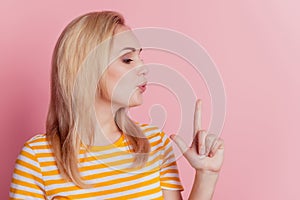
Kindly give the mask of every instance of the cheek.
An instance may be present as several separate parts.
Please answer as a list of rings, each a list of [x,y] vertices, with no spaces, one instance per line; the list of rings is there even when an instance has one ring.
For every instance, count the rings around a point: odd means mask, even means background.
[[[120,93],[128,93],[132,92],[133,88],[134,90],[136,86],[136,78],[137,78],[134,72],[134,70],[129,70],[121,66],[118,66],[114,65],[107,69],[106,80],[107,88],[110,94],[114,91],[112,90],[115,89],[115,91],[113,92]]]
[[[121,79],[123,75],[124,74],[126,73],[125,69],[121,66],[120,67],[117,63],[112,63],[107,69],[106,71],[106,75],[105,79],[106,79],[107,86],[111,91]]]
[[[108,69],[107,74],[105,78],[106,78],[106,83],[109,90],[112,90],[116,85],[122,76],[123,75],[119,72],[115,70],[109,70]]]
[[[116,86],[119,88],[123,88],[123,89],[127,88],[128,89],[132,89],[136,83],[136,79],[137,79],[135,71],[131,69],[130,71],[129,67],[125,67],[121,65],[114,65],[109,68],[108,67],[107,76],[107,82],[109,83],[110,87],[110,89],[112,89]]]

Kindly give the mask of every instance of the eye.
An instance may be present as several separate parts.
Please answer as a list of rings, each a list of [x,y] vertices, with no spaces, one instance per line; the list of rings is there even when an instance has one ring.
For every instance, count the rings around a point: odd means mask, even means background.
[[[134,60],[131,59],[123,59],[122,61],[127,64],[131,64],[129,63]]]

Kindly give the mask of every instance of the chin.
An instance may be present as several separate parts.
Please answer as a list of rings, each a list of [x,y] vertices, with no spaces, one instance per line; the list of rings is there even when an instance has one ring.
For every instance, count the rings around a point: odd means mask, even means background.
[[[136,94],[133,96],[132,97],[129,102],[130,102],[129,105],[129,107],[134,107],[139,106],[143,104],[143,98],[142,94],[138,94],[140,93]]]
[[[133,100],[129,103],[129,107],[134,107],[139,106],[143,104],[143,99],[141,98],[137,98]]]
[[[130,102],[129,107],[135,107],[139,106],[143,104],[142,100],[141,102],[137,102],[131,103]]]

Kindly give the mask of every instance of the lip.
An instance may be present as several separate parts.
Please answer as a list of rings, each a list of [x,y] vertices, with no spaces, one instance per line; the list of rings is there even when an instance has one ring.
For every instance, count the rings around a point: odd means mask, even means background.
[[[143,82],[145,83],[140,83],[142,84],[138,85],[138,88],[142,91],[140,92],[144,92],[146,89],[147,82]]]

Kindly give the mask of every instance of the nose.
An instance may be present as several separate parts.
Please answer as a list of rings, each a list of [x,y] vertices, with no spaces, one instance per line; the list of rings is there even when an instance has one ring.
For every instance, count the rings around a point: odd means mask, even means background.
[[[139,77],[140,75],[144,75],[148,74],[149,71],[148,66],[143,63],[139,66],[138,65],[138,70],[137,70]]]

